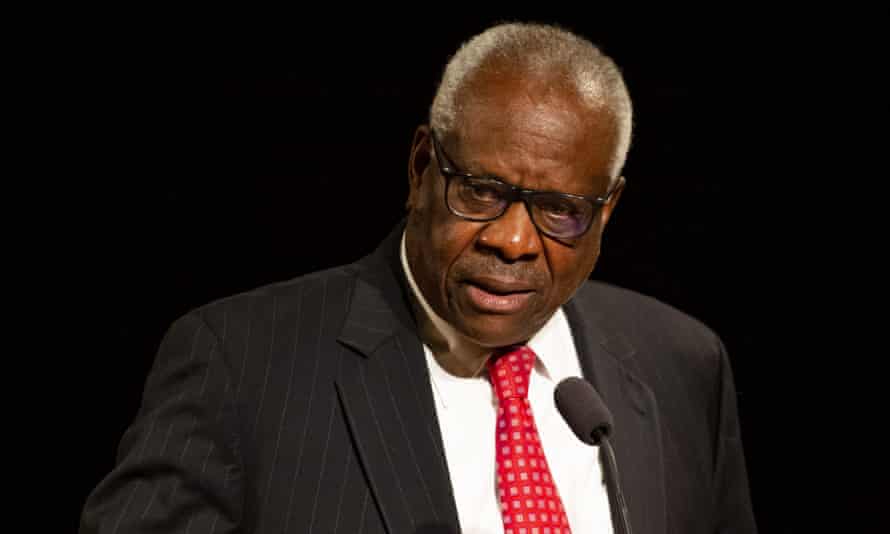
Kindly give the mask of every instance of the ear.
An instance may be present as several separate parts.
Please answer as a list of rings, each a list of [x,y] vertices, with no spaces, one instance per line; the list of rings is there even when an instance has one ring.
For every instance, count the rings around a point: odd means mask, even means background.
[[[600,221],[600,227],[604,228],[608,222],[620,198],[625,186],[625,178],[619,175],[617,184],[613,188],[609,201],[601,208],[599,213]]]
[[[417,204],[418,198],[424,175],[431,161],[431,133],[430,128],[426,125],[420,125],[417,129],[415,133],[410,152],[409,161],[409,191],[408,198],[406,202],[406,207],[409,211]]]

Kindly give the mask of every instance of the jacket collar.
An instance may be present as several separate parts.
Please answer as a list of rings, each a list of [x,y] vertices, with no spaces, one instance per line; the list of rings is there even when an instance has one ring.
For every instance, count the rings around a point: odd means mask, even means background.
[[[372,494],[388,533],[460,533],[458,516],[430,384],[429,374],[397,255],[397,247],[404,225],[400,224],[374,253],[353,265],[356,279],[348,313],[337,340],[362,356],[346,360],[336,386],[360,461],[367,476]]]

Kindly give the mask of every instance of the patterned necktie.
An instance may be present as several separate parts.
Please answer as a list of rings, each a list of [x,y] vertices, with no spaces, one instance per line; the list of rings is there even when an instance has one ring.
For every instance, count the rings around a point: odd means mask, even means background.
[[[530,375],[537,355],[527,346],[515,346],[500,356],[494,355],[488,365],[489,374],[498,400],[497,424],[495,433],[496,449],[497,481],[505,534],[570,534],[570,529],[562,503],[546,462],[528,399],[528,390]]]

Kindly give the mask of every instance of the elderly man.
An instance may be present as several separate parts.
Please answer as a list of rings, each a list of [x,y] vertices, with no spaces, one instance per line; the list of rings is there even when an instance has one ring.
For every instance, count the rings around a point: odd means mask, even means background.
[[[613,488],[606,487],[598,450],[576,438],[553,404],[554,388],[565,377],[586,377],[596,388],[614,417],[613,442],[632,531],[638,533],[754,532],[729,363],[719,338],[700,323],[651,298],[588,280],[599,255],[603,231],[623,191],[622,168],[631,136],[631,103],[617,67],[588,41],[550,26],[510,24],[493,27],[467,42],[448,64],[431,109],[430,125],[418,127],[409,157],[408,217],[373,254],[357,262],[203,305],[175,322],[164,339],[148,380],[140,413],[122,440],[118,465],[88,498],[81,532],[269,532],[406,533],[439,532],[541,534],[612,532],[620,524]]]

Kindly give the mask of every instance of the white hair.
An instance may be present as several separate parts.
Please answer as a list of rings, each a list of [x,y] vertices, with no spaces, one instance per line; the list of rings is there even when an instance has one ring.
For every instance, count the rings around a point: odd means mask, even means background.
[[[593,109],[607,109],[617,122],[618,140],[615,168],[618,172],[623,166],[630,146],[632,125],[632,109],[631,100],[619,69],[612,60],[586,39],[556,26],[531,23],[507,23],[491,27],[463,44],[447,64],[430,109],[430,124],[441,135],[447,135],[454,132],[461,105],[459,93],[481,68],[505,66],[529,79],[538,78],[558,82],[578,95],[583,103]]]

